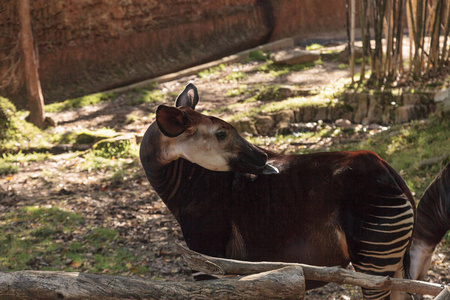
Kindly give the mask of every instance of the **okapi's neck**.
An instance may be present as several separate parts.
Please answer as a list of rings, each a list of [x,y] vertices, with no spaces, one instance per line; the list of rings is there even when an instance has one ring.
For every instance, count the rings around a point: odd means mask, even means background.
[[[141,161],[144,167],[147,178],[155,190],[160,196],[167,206],[172,209],[171,201],[178,190],[181,180],[182,174],[181,170],[184,160],[180,159],[173,161],[166,161],[165,157],[169,150],[164,148],[166,147],[163,142],[164,138],[156,124],[152,124],[142,140],[142,144],[140,152]],[[173,213],[178,217],[174,211]]]
[[[213,256],[225,257],[226,246],[231,234],[231,200],[233,176],[233,172],[214,172],[201,167],[182,158],[177,159],[171,162],[165,163],[158,159],[165,149],[161,148],[161,134],[156,124],[152,124],[142,140],[140,155],[148,180],[179,223],[183,232],[184,238],[190,249]]]

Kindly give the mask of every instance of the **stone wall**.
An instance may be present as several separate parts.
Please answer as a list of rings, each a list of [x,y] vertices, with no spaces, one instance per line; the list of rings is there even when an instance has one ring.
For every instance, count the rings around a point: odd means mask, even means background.
[[[343,30],[345,26],[345,0],[325,0],[321,1],[305,0],[182,0],[32,0],[32,23],[40,65],[39,73],[46,103],[109,89],[176,71],[253,47],[260,44],[289,36],[306,36],[327,31]],[[17,42],[17,36],[20,26],[17,20],[14,0],[5,0],[0,11],[0,31],[5,34],[0,35],[0,74],[7,74],[0,78],[1,94],[11,97],[18,107],[23,107],[23,86]],[[18,87],[17,92],[11,89],[14,84]],[[14,82],[8,84],[8,78],[14,78]],[[10,69],[15,62],[18,67]]]
[[[358,124],[366,126],[388,125],[408,122],[414,120],[424,119],[431,113],[435,112],[437,104],[440,101],[442,107],[440,114],[447,114],[450,110],[450,93],[447,89],[445,92],[441,92],[443,100],[436,100],[435,92],[431,92],[394,94],[390,92],[360,93],[344,93],[337,104],[333,103],[327,106],[323,105],[319,106],[304,106],[299,108],[280,111],[273,113],[259,115],[252,119],[248,118],[243,120],[233,121],[232,124],[241,132],[246,132],[253,135],[268,135],[292,133],[299,130],[299,128],[308,128],[310,123],[324,122],[329,123],[344,124],[350,128],[354,128]]]

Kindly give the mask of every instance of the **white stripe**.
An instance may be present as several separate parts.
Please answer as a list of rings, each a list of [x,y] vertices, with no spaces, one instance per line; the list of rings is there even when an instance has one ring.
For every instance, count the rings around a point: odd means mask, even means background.
[[[383,230],[373,229],[366,227],[363,226],[362,228],[365,229],[377,232],[388,233],[392,233],[402,231],[409,229],[412,229],[413,228],[413,224],[410,225],[410,226],[399,228],[401,229],[392,230],[386,231],[388,230]]]
[[[400,250],[404,250],[409,242],[410,241],[406,241],[403,245],[399,247],[394,249],[390,249],[386,251],[376,251],[364,250],[360,250],[360,253],[364,253],[371,254],[376,258],[378,253],[381,256],[390,254],[394,252],[399,252]]]
[[[382,206],[371,204],[369,204],[370,206],[382,208],[401,208],[409,206],[409,207],[411,206],[409,202],[406,203],[402,205],[394,206]]]
[[[372,215],[368,215],[376,218],[392,219],[399,218],[408,214],[409,214],[413,215],[413,211],[412,210],[408,210],[403,213],[395,216],[390,217],[386,216],[380,216]],[[413,218],[412,215],[411,218]]]
[[[411,236],[411,232],[407,237],[403,236],[394,240],[387,242],[377,242],[367,241],[361,240],[361,242],[368,243],[366,244],[381,245],[390,245],[406,239],[407,240]]]

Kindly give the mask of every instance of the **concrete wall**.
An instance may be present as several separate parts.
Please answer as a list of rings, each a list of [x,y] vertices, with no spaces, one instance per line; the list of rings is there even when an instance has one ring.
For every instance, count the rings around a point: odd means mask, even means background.
[[[40,64],[39,74],[46,103],[109,89],[172,72],[228,55],[267,42],[290,36],[309,36],[320,33],[345,29],[345,0],[267,0],[119,0],[32,0],[32,22]],[[18,54],[13,52],[17,43],[16,36],[20,27],[17,23],[14,0],[5,0],[6,9],[0,15],[0,31],[8,34],[0,36],[0,74],[5,73]],[[20,67],[16,72],[19,88],[14,94],[8,87],[0,90],[2,94],[8,96],[21,107],[23,103],[23,88],[20,83]]]

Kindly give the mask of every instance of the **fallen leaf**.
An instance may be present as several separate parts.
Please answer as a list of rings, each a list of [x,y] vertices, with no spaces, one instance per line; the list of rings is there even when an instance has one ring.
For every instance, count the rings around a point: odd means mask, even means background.
[[[78,262],[74,261],[76,262],[72,262],[70,265],[70,267],[74,268],[78,268],[82,266],[82,263]]]

